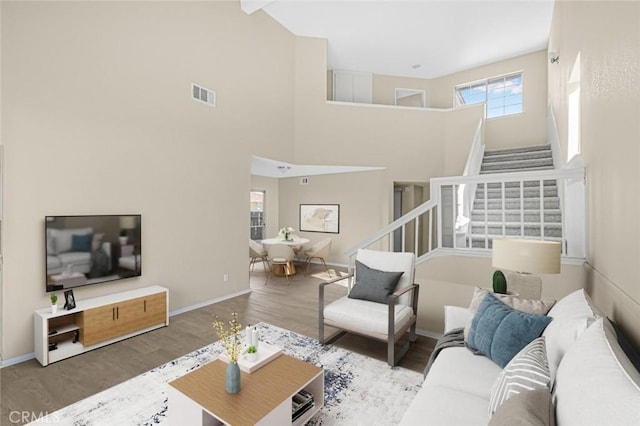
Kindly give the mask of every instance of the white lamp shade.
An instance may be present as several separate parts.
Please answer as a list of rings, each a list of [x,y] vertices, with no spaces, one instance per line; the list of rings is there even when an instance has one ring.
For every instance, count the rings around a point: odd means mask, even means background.
[[[495,268],[519,272],[537,274],[553,274],[560,273],[561,255],[561,244],[558,242],[535,240],[519,239],[510,239],[493,239],[492,266]]]
[[[123,216],[121,217],[120,218],[120,228],[123,229],[135,229],[136,225],[134,216]]]

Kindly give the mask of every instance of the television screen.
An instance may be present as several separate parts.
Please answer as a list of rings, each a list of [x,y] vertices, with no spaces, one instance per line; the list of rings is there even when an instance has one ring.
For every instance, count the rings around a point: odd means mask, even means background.
[[[46,292],[62,290],[87,285],[113,281],[141,275],[141,215],[45,216]]]

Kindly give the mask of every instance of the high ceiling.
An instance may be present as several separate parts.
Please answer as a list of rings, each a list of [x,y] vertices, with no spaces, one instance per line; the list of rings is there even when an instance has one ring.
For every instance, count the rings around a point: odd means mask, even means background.
[[[328,42],[328,69],[335,69],[372,72],[376,74],[423,78],[434,78],[543,49],[547,46],[554,0],[505,0],[497,1],[475,0],[282,0],[243,0],[242,8],[246,11],[261,8],[295,35],[326,38]]]

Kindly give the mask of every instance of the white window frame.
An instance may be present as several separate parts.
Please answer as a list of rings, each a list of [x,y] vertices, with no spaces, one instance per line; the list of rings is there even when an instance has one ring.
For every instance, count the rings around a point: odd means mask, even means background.
[[[485,114],[488,115],[487,98],[488,86],[493,82],[500,79],[505,80],[510,77],[519,76],[521,81],[520,86],[521,90],[522,102],[519,104],[511,104],[514,105],[520,105],[520,111],[507,114],[504,113],[504,108],[512,105],[503,105],[503,114],[490,117],[487,116],[487,119],[496,119],[520,115],[524,113],[524,72],[521,70],[514,72],[508,73],[465,83],[454,86],[453,95],[453,100],[454,108],[460,108],[472,105],[485,104]],[[480,86],[484,86],[484,100],[472,103],[461,103],[461,96],[459,95],[459,91],[466,88],[477,87]],[[507,97],[504,95],[503,99]]]

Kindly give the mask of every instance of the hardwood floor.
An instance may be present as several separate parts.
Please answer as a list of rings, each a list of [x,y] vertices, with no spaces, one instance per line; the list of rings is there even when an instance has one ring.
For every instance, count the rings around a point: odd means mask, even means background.
[[[65,360],[42,367],[35,359],[0,369],[1,409],[0,425],[23,424],[134,377],[155,367],[208,344],[218,339],[211,325],[214,314],[229,319],[231,312],[237,312],[242,325],[265,322],[312,337],[317,338],[318,284],[329,278],[319,265],[312,265],[311,275],[307,276],[301,270],[289,283],[283,278],[275,277],[265,286],[266,275],[258,263],[251,275],[252,293],[171,317],[169,326]],[[386,344],[353,335],[346,335],[334,343],[339,346],[386,362]],[[419,336],[417,342],[398,365],[415,371],[422,372],[435,342],[431,339]],[[327,297],[338,298],[347,290],[338,286],[328,286]]]

